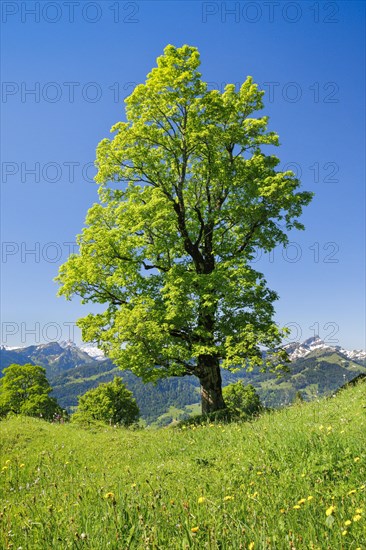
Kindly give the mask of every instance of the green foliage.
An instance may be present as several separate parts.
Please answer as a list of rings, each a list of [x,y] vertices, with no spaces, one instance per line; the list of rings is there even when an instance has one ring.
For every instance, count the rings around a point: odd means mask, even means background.
[[[0,415],[3,416],[11,412],[17,414],[21,414],[31,416],[41,416],[46,419],[51,419],[54,415],[62,412],[55,399],[49,396],[52,389],[47,380],[44,368],[36,365],[27,364],[23,365],[12,364],[3,370],[3,376],[0,380]]]
[[[78,236],[79,252],[71,256],[59,271],[60,294],[69,299],[76,294],[85,302],[106,304],[105,312],[88,315],[79,321],[84,341],[94,341],[121,369],[129,369],[148,382],[175,375],[192,374],[199,377],[206,401],[214,410],[223,406],[218,367],[231,368],[282,364],[287,357],[283,351],[269,353],[263,361],[261,345],[273,350],[279,346],[284,333],[272,321],[277,294],[268,288],[264,276],[249,265],[258,248],[269,251],[279,244],[288,242],[287,232],[293,228],[304,229],[298,220],[303,206],[311,202],[311,193],[299,191],[300,183],[291,171],[277,172],[279,158],[263,153],[263,146],[278,146],[278,134],[267,130],[268,116],[255,116],[263,107],[263,93],[249,76],[238,90],[229,83],[223,93],[209,89],[198,70],[200,62],[198,49],[188,46],[178,48],[168,45],[143,84],[138,85],[126,101],[126,121],[113,125],[114,139],[103,139],[97,149],[97,180],[101,203],[93,205],[87,214],[85,230]]]
[[[124,385],[120,377],[115,377],[112,382],[101,384],[96,388],[90,390],[80,397],[77,411],[72,417],[73,421],[86,424],[96,422],[102,422],[106,424],[129,426],[136,422],[139,417],[139,410],[135,400],[132,394]]]
[[[133,431],[108,427],[90,432],[72,424],[55,425],[28,418],[10,418],[0,423],[1,458],[0,469],[1,513],[0,548],[49,549],[60,550],[85,548],[96,549],[194,549],[290,550],[364,549],[366,541],[366,463],[365,434],[366,426],[365,387],[364,383],[341,391],[335,398],[297,405],[263,415],[253,421],[227,424],[214,423],[175,429]]]
[[[249,417],[257,414],[263,410],[263,408],[259,396],[254,387],[250,384],[245,385],[243,381],[240,380],[223,388],[223,396],[228,409],[234,415],[241,417]]]

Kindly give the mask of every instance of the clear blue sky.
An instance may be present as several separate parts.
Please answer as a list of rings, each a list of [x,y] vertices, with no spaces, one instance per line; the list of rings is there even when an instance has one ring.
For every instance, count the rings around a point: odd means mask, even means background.
[[[288,250],[276,249],[272,257],[259,257],[256,267],[265,273],[270,287],[278,291],[277,321],[292,326],[294,339],[302,340],[317,333],[324,339],[351,348],[365,348],[365,42],[365,2],[220,2],[180,1],[18,2],[1,2],[2,16],[2,216],[1,227],[2,255],[1,312],[2,342],[10,347],[67,338],[74,321],[88,311],[88,307],[56,297],[57,286],[53,281],[59,265],[65,261],[77,233],[81,230],[87,210],[97,199],[97,186],[92,181],[96,144],[107,135],[112,124],[124,118],[123,98],[130,93],[136,83],[142,82],[167,44],[197,46],[201,52],[203,78],[213,87],[242,82],[250,74],[266,92],[264,113],[270,115],[270,127],[280,134],[281,146],[277,151],[283,166],[288,165],[300,173],[304,189],[315,191],[315,198],[303,215],[306,231],[291,234],[292,245]],[[79,342],[80,336],[76,329],[74,339]]]

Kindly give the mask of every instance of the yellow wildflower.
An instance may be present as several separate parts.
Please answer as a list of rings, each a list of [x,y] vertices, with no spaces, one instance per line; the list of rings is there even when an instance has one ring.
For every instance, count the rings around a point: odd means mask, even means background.
[[[326,511],[326,516],[328,516],[332,515],[335,510],[335,505],[334,507],[333,505],[329,507]]]
[[[23,463],[22,462],[19,466],[19,468],[21,468],[25,467],[25,464]]]
[[[352,522],[350,520],[346,520],[345,522],[345,526],[347,526],[351,525]]]
[[[356,489],[353,489],[351,490],[346,494],[350,495],[356,493]]]
[[[362,516],[360,514],[356,514],[353,518],[353,521],[356,522],[360,520]]]
[[[205,502],[206,500],[207,499],[203,496],[202,496],[198,498],[198,503],[201,504]]]
[[[6,465],[10,464],[11,460],[10,462],[10,459],[6,460],[5,463]]]
[[[197,525],[196,527],[192,527],[191,530],[191,532],[195,533],[198,532],[199,528]]]
[[[281,509],[280,510],[281,513],[285,513],[285,509],[283,508]]]
[[[307,497],[308,502],[309,501],[313,499],[313,495],[312,497],[311,495]]]
[[[363,508],[356,508],[356,513],[361,514],[363,512]]]
[[[347,530],[343,530],[345,531],[342,531],[342,536],[348,535],[347,534]]]
[[[306,502],[306,500],[307,499],[303,498],[299,500],[298,503],[298,504],[302,504]]]
[[[230,495],[226,495],[228,496],[225,496],[223,500],[226,501],[233,500],[234,498],[234,497]]]
[[[355,457],[354,460],[354,462],[358,462],[360,459],[360,457]]]
[[[294,504],[293,509],[299,509],[302,507],[299,505],[295,505]]]
[[[248,549],[249,550],[253,550],[254,548],[254,544],[253,540],[250,544],[249,542]]]
[[[107,492],[104,496],[105,499],[114,499],[115,497],[114,493],[112,492]]]

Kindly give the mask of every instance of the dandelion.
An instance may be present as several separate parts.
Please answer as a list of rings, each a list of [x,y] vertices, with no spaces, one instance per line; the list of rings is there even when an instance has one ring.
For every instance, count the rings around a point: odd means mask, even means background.
[[[114,493],[112,492],[107,492],[104,496],[105,499],[112,499],[112,501],[115,497]]]
[[[230,495],[226,495],[228,496],[225,496],[223,500],[225,501],[229,501],[234,499],[234,497]]]
[[[347,526],[351,525],[352,522],[350,520],[346,520],[345,522],[345,526]]]
[[[351,490],[346,494],[350,495],[356,493],[356,489],[353,489]]]
[[[332,515],[335,510],[335,506],[331,505],[326,511],[326,516],[328,516]]]
[[[258,476],[263,475],[263,472],[259,471],[257,473]]]
[[[356,514],[353,518],[354,523],[355,522],[359,521],[362,517],[360,514]]]
[[[136,483],[132,483],[134,484],[131,484],[131,488],[136,488],[137,484],[136,486]]]
[[[307,500],[310,501],[314,498],[314,497],[310,495],[310,496],[307,497]]]
[[[298,503],[298,504],[302,504],[306,502],[306,500],[307,499],[303,498],[299,500]]]
[[[201,504],[205,502],[206,500],[207,499],[203,496],[202,496],[198,498],[198,503]]]
[[[360,457],[355,457],[354,460],[355,464],[356,463],[360,460]]]
[[[25,467],[25,464],[23,463],[19,465],[19,468],[21,468]]]
[[[356,513],[361,514],[363,512],[363,508],[356,508]]]
[[[2,469],[2,471],[4,471],[8,469],[8,466],[3,466]]]
[[[301,477],[304,478],[306,474],[304,472],[303,474],[302,472]]]
[[[280,511],[282,514],[285,513],[285,509],[283,508],[281,508]]]
[[[11,461],[9,460],[11,459],[7,459],[5,462],[6,465],[10,464]]]
[[[294,509],[300,509],[301,507],[301,506],[297,504],[298,505],[294,505],[293,508]]]
[[[249,550],[253,550],[254,548],[254,544],[253,540],[250,544],[249,542],[248,549]]]
[[[191,532],[194,533],[198,532],[199,528],[200,527],[196,526],[191,528]]]
[[[343,536],[347,535],[348,531],[347,530],[343,530],[345,531],[342,531],[342,536]]]

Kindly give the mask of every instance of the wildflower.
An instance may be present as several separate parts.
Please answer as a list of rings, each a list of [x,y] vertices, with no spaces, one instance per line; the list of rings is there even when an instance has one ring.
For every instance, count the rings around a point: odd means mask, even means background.
[[[191,532],[195,533],[198,532],[199,528],[197,525],[196,527],[192,527],[191,530]]]
[[[353,489],[351,490],[346,494],[350,495],[356,493],[356,489]]]
[[[307,497],[307,500],[310,501],[313,499],[313,495],[312,497],[311,495]]]
[[[257,473],[258,476],[263,475],[263,472],[259,471]]]
[[[228,496],[225,496],[223,500],[226,501],[233,500],[234,498],[234,497],[230,495],[226,495]]]
[[[328,516],[332,515],[335,510],[335,505],[334,507],[333,505],[329,507],[326,511],[326,516]]]
[[[80,538],[83,540],[87,539],[87,534],[85,533],[81,533]]]
[[[359,461],[360,459],[360,457],[355,457],[354,460],[355,463]]]
[[[253,540],[250,544],[249,542],[248,549],[249,550],[253,550],[254,548],[254,544]]]
[[[342,532],[342,536],[348,535],[347,534],[347,532],[349,531],[345,530],[343,531]]]
[[[297,504],[298,505],[294,505],[293,508],[294,509],[300,509],[301,507],[301,506]]]
[[[302,478],[306,476],[305,475],[307,474],[303,473],[301,475]]]
[[[132,483],[134,484],[131,484],[131,488],[136,488],[137,484],[136,486],[136,483]]]
[[[198,498],[198,503],[201,504],[205,502],[206,500],[207,499],[203,496],[202,496]]]
[[[2,469],[2,471],[6,471],[4,470],[8,469],[8,466],[3,466]]]
[[[5,462],[6,465],[10,464],[11,461],[9,460],[11,459],[7,459]]]
[[[361,514],[363,512],[363,508],[356,508],[356,513]]]
[[[112,499],[112,501],[115,497],[114,493],[112,492],[107,492],[104,496],[105,499]]]
[[[356,514],[353,518],[353,521],[356,522],[360,520],[362,516],[360,514]]]
[[[281,513],[285,513],[285,509],[283,508],[281,508],[280,511]]]
[[[19,468],[22,468],[26,465],[23,463],[19,465]]]
[[[350,520],[346,520],[345,522],[345,526],[347,526],[351,525],[352,522]]]
[[[298,504],[302,504],[306,502],[306,499],[303,498],[299,500],[298,503]]]

